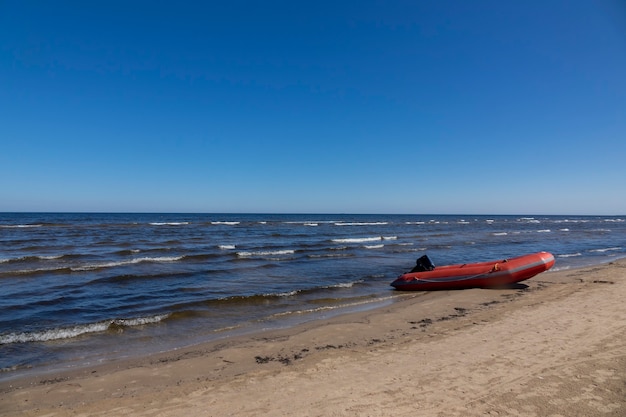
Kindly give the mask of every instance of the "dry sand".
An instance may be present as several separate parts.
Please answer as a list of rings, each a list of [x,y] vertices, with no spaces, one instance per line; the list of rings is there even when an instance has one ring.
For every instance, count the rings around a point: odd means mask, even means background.
[[[189,348],[155,356],[80,370],[0,383],[0,414],[8,416],[285,416],[626,416],[626,259],[610,264],[576,270],[544,273],[513,289],[452,291],[408,294],[404,300],[388,307],[319,321],[280,331],[273,331]]]

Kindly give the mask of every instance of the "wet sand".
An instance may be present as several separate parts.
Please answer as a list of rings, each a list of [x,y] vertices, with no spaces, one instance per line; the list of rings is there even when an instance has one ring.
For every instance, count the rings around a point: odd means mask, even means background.
[[[410,293],[401,301],[382,308],[313,322],[288,329],[271,331],[200,345],[163,354],[81,369],[0,382],[0,416],[17,416],[295,416],[626,416],[626,259],[609,264],[574,270],[543,273],[512,288]]]

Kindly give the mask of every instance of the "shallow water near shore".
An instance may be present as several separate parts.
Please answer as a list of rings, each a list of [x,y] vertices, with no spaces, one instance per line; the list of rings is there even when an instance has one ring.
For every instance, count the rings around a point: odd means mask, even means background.
[[[2,284],[0,310],[0,379],[35,371],[83,365],[178,348],[265,328],[286,327],[302,322],[351,311],[377,307],[407,296],[388,285],[399,274],[412,268],[416,258],[427,253],[436,265],[506,258],[544,250],[556,255],[555,271],[606,262],[626,256],[626,222],[622,216],[496,216],[241,214],[143,214],[1,213],[0,218],[0,280]]]

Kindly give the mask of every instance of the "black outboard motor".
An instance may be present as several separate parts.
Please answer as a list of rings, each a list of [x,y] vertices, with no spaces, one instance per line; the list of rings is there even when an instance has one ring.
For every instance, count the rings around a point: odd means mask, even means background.
[[[411,273],[416,272],[418,272],[431,271],[435,269],[435,266],[428,257],[427,255],[422,256],[416,260],[416,264],[414,268],[410,271]]]

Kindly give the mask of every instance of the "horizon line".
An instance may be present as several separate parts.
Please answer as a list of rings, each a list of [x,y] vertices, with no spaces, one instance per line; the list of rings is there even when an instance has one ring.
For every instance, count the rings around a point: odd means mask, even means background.
[[[180,215],[280,215],[383,215],[406,216],[582,216],[586,217],[597,216],[608,216],[613,217],[622,216],[626,216],[626,214],[584,214],[562,213],[558,214],[538,213],[403,213],[361,212],[273,212],[266,211],[254,212],[229,212],[209,211],[205,212],[187,211],[0,211],[0,214],[157,214]]]

